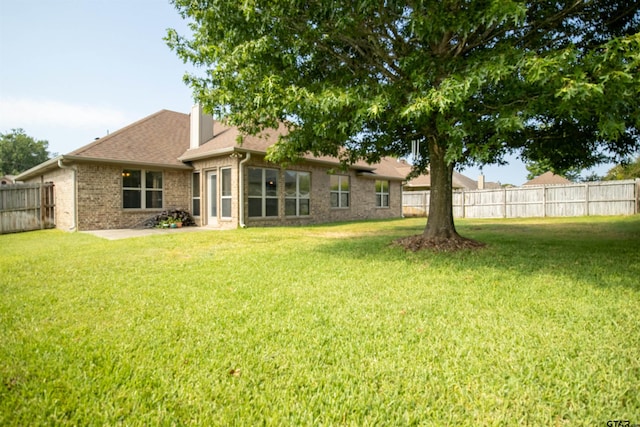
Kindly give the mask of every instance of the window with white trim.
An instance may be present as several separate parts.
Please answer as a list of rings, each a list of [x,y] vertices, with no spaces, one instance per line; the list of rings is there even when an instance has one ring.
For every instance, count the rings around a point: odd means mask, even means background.
[[[332,208],[345,208],[349,207],[350,191],[349,180],[349,176],[337,175],[330,175],[330,202]]]
[[[383,180],[375,180],[376,202],[376,207],[389,207],[389,181]]]
[[[231,218],[232,214],[232,195],[231,172],[231,168],[225,168],[220,170],[221,176],[221,188],[220,193],[221,215],[222,218]]]
[[[310,213],[310,172],[285,171],[285,216],[308,216]]]
[[[192,215],[198,217],[196,216],[200,216],[200,172],[194,172],[192,176]]]
[[[122,176],[123,201],[122,205],[124,209],[162,209],[163,205],[163,173],[160,171],[147,171],[143,170],[123,169]]]
[[[278,216],[278,194],[277,190],[278,176],[278,170],[273,169],[255,168],[248,168],[248,217],[271,217]]]

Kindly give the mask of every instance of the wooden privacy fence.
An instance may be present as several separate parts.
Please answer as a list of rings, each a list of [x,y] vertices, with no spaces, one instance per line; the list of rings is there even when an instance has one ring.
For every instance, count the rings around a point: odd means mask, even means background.
[[[43,184],[26,184],[4,185],[0,186],[0,234],[27,231],[55,227],[55,218],[54,183],[45,183]]]
[[[483,190],[457,191],[453,193],[453,215],[458,218],[510,218],[525,217],[609,215],[632,215],[640,212],[640,179],[632,180],[595,182],[564,185],[530,186]],[[430,191],[403,192],[403,215],[408,216],[426,216],[429,208]]]

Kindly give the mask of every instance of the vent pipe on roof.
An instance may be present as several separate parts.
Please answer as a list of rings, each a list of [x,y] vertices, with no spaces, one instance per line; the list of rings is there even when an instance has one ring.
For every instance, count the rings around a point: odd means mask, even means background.
[[[205,113],[204,112],[200,104],[195,104],[192,108],[190,116],[190,149],[194,149],[197,148],[206,142],[213,138],[213,116]]]

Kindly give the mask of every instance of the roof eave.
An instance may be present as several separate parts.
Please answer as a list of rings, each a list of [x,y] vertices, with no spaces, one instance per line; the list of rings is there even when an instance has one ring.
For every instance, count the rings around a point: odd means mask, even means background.
[[[173,164],[152,162],[148,162],[132,160],[111,159],[107,158],[97,158],[81,156],[73,156],[65,155],[62,160],[66,160],[76,162],[85,162],[106,164],[115,165],[120,165],[141,166],[164,169],[190,170],[194,169],[190,165],[182,164]]]
[[[63,155],[59,155],[40,164],[14,177],[16,181],[21,181],[35,177],[49,170],[57,167],[59,161],[66,162],[83,162],[116,165],[138,166],[162,169],[191,170],[194,169],[190,166],[185,164],[181,165],[177,164],[172,164],[126,160],[87,157],[83,156]]]
[[[14,178],[14,182],[26,180],[36,176],[47,170],[52,169],[57,166],[58,160],[64,160],[66,156],[60,155],[41,163],[15,176]]]

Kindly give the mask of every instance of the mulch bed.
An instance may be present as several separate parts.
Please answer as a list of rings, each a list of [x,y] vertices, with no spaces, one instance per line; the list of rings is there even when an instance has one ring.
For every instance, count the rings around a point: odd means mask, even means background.
[[[427,238],[423,235],[415,235],[398,239],[393,242],[395,245],[400,246],[406,250],[414,252],[424,250],[428,250],[436,252],[453,252],[463,250],[477,250],[485,247],[487,244],[459,236],[451,238]]]

